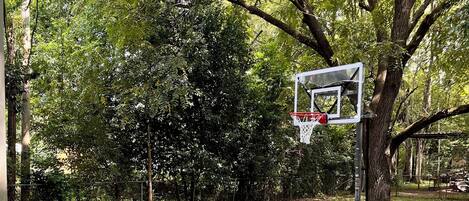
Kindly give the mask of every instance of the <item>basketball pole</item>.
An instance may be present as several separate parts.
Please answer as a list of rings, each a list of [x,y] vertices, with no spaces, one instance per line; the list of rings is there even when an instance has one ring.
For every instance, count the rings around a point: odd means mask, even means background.
[[[356,138],[355,150],[354,165],[355,193],[355,201],[360,201],[361,191],[361,178],[360,176],[362,171],[361,164],[361,156],[362,152],[361,148],[362,136],[362,123],[361,121],[356,124],[356,134],[355,138]]]
[[[7,164],[6,143],[6,139],[5,116],[5,58],[4,54],[5,36],[5,32],[4,15],[5,17],[4,8],[4,0],[0,0],[0,201],[7,201]]]

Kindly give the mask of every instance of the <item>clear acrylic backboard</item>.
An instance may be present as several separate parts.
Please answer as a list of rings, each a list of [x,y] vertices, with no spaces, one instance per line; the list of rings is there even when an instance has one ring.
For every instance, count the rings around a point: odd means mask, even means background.
[[[295,86],[294,109],[293,113],[304,112],[326,113],[328,119],[327,124],[348,124],[360,122],[362,111],[363,72],[363,63],[354,63],[351,64],[299,73],[295,75]],[[294,125],[298,126],[304,123],[294,118]]]

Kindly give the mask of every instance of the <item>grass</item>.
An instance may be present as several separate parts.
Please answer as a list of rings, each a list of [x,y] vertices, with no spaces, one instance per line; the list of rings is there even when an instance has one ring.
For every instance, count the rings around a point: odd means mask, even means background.
[[[416,193],[408,192],[402,192],[397,196],[393,196],[392,199],[394,201],[447,201],[451,200],[456,201],[469,201],[469,194],[467,193],[458,193],[450,192],[452,193],[432,192],[424,193],[420,192]]]
[[[417,183],[406,183],[398,185],[399,189],[410,190],[414,190],[421,189],[419,190],[425,189],[429,189],[427,188],[433,187],[433,182],[431,181],[426,180],[422,180],[422,181],[419,186]],[[393,186],[393,190],[395,190],[396,186]],[[442,187],[446,185],[442,184],[440,186]]]
[[[442,189],[437,191],[430,191],[428,188],[433,187],[433,183],[428,181],[423,181],[420,185],[413,183],[408,183],[402,184],[398,187],[393,188],[391,195],[392,195],[392,200],[399,201],[445,201],[449,200],[464,201],[469,201],[469,193],[453,192],[447,188]],[[446,187],[446,185],[442,185],[439,187]],[[397,194],[396,192],[397,189]]]
[[[402,184],[397,188],[393,188],[391,194],[391,200],[394,201],[469,201],[469,193],[453,192],[449,190],[429,191],[428,189],[434,185],[431,182],[425,181],[420,184],[420,190],[418,184],[410,183]],[[299,199],[294,201],[353,201],[353,195],[344,195],[340,196],[328,197],[317,198],[313,198]],[[361,200],[365,200],[363,196]],[[398,190],[396,195],[396,189]]]

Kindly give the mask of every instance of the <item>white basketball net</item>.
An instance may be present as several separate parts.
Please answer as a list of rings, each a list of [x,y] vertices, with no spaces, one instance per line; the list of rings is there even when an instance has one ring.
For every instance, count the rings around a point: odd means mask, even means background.
[[[300,130],[300,142],[307,144],[310,144],[310,138],[313,132],[315,126],[319,124],[319,122],[317,121],[311,121],[310,124],[301,125],[299,126]]]
[[[303,116],[295,115],[291,115],[291,116],[296,122],[300,122],[300,124],[298,126],[300,130],[300,141],[301,143],[310,144],[310,139],[314,129],[316,125],[320,124],[319,120],[321,116],[319,115],[316,116],[312,115],[301,115]]]

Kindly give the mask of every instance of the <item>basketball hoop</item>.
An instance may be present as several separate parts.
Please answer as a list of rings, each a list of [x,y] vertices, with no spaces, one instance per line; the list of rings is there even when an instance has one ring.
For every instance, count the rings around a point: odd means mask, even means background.
[[[295,121],[295,125],[297,125],[300,129],[300,142],[308,144],[310,143],[310,138],[312,134],[313,130],[316,125],[320,124],[324,125],[327,124],[327,115],[326,113],[314,112],[291,112],[290,115],[293,119]]]
[[[356,124],[354,167],[355,193],[355,201],[360,201],[361,186],[362,164],[361,160],[362,154],[361,148],[362,134],[362,112],[364,80],[364,67],[362,62],[326,68],[320,68],[310,71],[297,73],[294,77],[294,97],[293,112],[289,114],[293,119],[293,125],[300,127],[300,142],[309,144],[312,133],[315,126],[329,124],[333,125],[350,124]],[[301,151],[303,147],[299,146]]]

